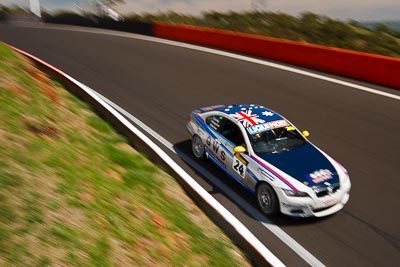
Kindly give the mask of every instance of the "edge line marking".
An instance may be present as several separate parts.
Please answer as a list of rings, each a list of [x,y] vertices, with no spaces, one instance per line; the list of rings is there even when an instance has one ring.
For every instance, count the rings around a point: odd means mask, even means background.
[[[203,175],[207,177],[212,177],[212,182],[223,191],[236,200],[241,200],[239,201],[233,201],[239,206],[240,206],[256,219],[286,245],[290,248],[302,259],[312,266],[326,266],[278,226],[261,213],[254,207],[250,205],[231,189],[223,184],[215,175],[202,167],[195,161],[186,155],[181,151],[177,149],[174,149],[173,144],[160,135],[137,118],[120,107],[116,104],[99,93],[93,92],[116,110],[128,119],[132,121],[146,132],[149,134],[171,151],[176,154],[190,165],[194,167]]]
[[[93,90],[55,67],[44,61],[24,51],[9,45],[13,49],[18,52],[39,62],[47,67],[52,69],[62,75],[69,80],[74,83],[88,94],[106,109],[122,123],[133,133],[144,142],[177,173],[181,176],[182,179],[194,190],[226,220],[267,262],[274,266],[281,267],[285,266],[272,252],[261,243],[256,236],[231,213],[202,187],[181,167],[163,150],[141,131],[133,125],[124,117],[112,107],[95,94]]]

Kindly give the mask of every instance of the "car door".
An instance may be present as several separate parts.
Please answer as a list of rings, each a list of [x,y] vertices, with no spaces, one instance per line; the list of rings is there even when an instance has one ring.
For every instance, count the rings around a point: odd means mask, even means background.
[[[231,157],[227,156],[232,152],[225,146],[225,140],[221,134],[221,130],[226,118],[219,115],[213,115],[206,118],[206,124],[210,127],[211,133],[207,137],[206,142],[206,147],[208,154],[209,159],[210,159],[219,166],[228,172],[227,168],[231,163]]]
[[[233,149],[237,146],[242,146],[247,149],[247,145],[243,134],[241,130],[238,125],[229,119],[225,119],[224,123],[225,124],[221,125],[220,132],[223,137],[223,145],[229,150],[228,157],[226,161],[227,171],[231,173],[239,181],[246,187],[252,187],[252,176],[248,169],[251,159],[248,152],[240,153],[235,153]]]

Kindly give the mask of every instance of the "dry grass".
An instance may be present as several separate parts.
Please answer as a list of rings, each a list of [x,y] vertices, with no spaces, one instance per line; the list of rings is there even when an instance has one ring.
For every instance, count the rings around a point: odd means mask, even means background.
[[[248,261],[223,233],[197,207],[178,185],[174,179],[152,164],[143,156],[126,144],[125,140],[88,108],[86,104],[73,97],[58,84],[39,71],[27,60],[19,56],[0,43],[0,98],[2,105],[0,109],[0,181],[0,266],[23,266],[249,266]]]

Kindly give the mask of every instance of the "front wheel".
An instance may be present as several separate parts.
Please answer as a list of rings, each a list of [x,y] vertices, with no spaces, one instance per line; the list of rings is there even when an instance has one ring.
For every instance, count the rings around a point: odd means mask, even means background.
[[[194,135],[192,138],[192,151],[195,158],[199,159],[203,159],[205,155],[205,148],[203,143],[201,139],[198,135]]]
[[[275,215],[278,213],[279,209],[279,201],[277,196],[274,190],[273,189],[269,184],[265,183],[262,183],[258,186],[257,191],[257,198],[261,211],[267,215]]]

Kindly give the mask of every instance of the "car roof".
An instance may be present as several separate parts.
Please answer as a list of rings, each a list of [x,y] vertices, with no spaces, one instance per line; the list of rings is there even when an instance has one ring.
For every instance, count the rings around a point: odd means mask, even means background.
[[[206,107],[199,109],[200,113],[203,113],[207,112],[216,111],[223,113],[237,119],[244,117],[244,118],[249,117],[253,118],[254,124],[258,124],[280,120],[284,120],[284,118],[279,114],[263,106],[255,104],[236,104],[232,105],[219,105]]]

